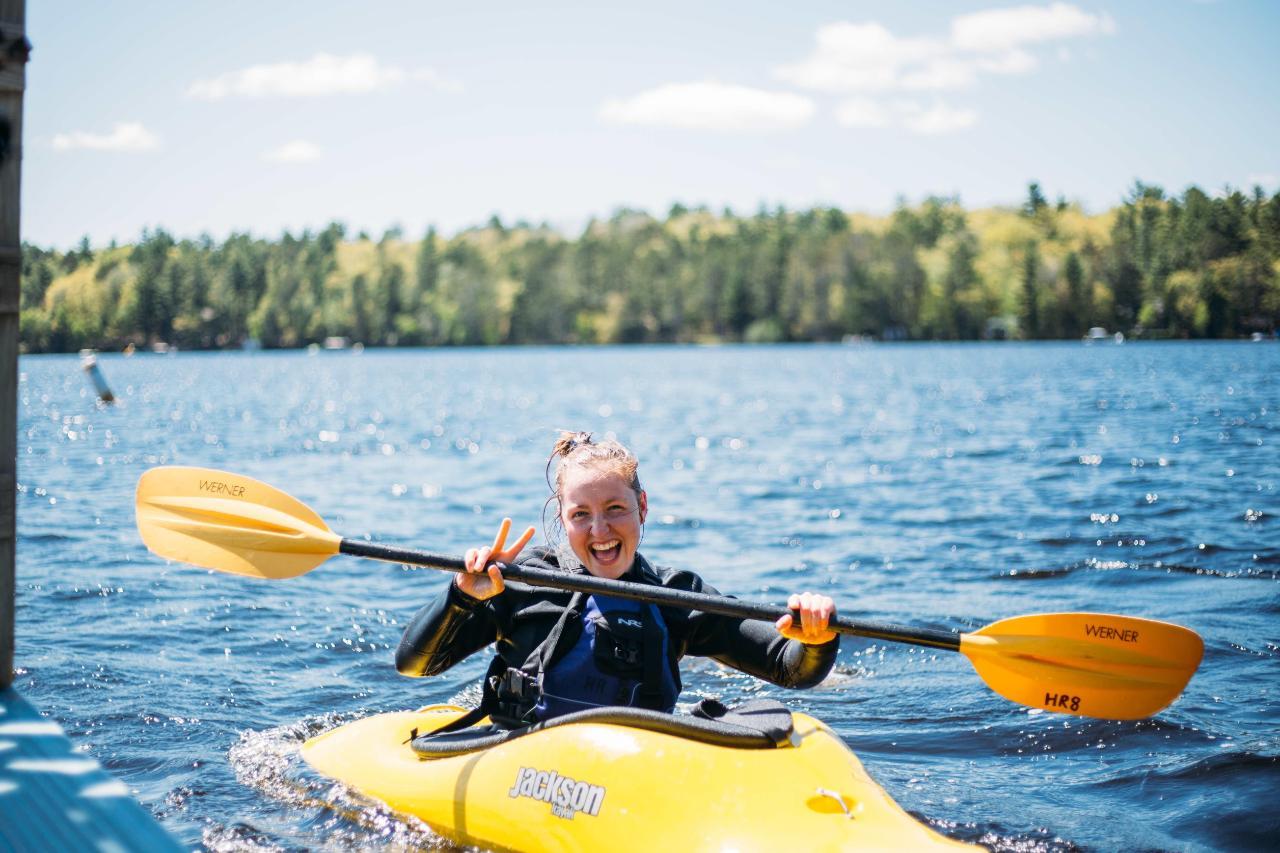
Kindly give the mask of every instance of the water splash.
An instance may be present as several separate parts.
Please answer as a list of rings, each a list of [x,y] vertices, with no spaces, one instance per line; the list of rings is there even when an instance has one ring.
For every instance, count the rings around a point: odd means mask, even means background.
[[[304,741],[361,716],[333,712],[266,729],[241,731],[238,741],[228,750],[228,760],[239,783],[305,817],[300,847],[311,850],[353,850],[374,848],[395,851],[458,849],[417,819],[394,812],[380,802],[369,799],[339,783],[320,777],[308,768],[299,753]],[[203,843],[213,851],[285,851],[268,833],[260,833],[244,822],[228,826],[211,825],[204,830]]]

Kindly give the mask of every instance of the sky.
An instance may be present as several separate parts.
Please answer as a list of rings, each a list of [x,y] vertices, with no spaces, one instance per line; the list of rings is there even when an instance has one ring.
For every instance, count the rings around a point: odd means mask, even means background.
[[[674,203],[751,213],[763,206],[803,209],[823,204],[877,215],[932,195],[956,196],[969,208],[1020,203],[1030,181],[1095,213],[1121,202],[1137,180],[1177,193],[1188,187],[1280,190],[1280,3],[1269,0],[1150,0],[1146,2],[809,2],[594,2],[486,3],[191,0],[187,2],[27,0],[27,34],[34,47],[26,75],[21,233],[28,243],[66,249],[87,236],[93,246],[135,241],[144,229],[163,228],[180,238],[248,232],[269,239],[338,221],[376,237],[395,226],[414,239],[432,225],[446,235],[489,221],[548,223],[572,237],[589,221],[625,207],[664,215]]]

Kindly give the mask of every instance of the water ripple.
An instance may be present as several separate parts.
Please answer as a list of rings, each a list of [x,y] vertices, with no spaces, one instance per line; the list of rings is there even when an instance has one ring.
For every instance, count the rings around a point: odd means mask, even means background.
[[[123,780],[185,845],[213,850],[407,849],[440,844],[428,831],[351,797],[302,766],[296,748],[307,735],[363,714],[474,696],[484,654],[428,680],[396,675],[391,656],[405,622],[448,581],[439,573],[337,558],[304,577],[273,584],[169,565],[146,554],[132,525],[136,477],[153,464],[191,464],[238,470],[293,492],[343,535],[455,554],[490,537],[499,518],[540,525],[545,489],[542,473],[556,428],[579,427],[616,435],[636,450],[652,510],[642,548],[655,562],[696,570],[723,592],[777,603],[801,587],[830,592],[849,616],[961,632],[1019,613],[1108,610],[1187,624],[1206,637],[1206,659],[1182,698],[1150,722],[1119,724],[1028,712],[990,692],[960,655],[847,638],[834,674],[813,691],[783,691],[703,658],[685,661],[682,707],[711,694],[732,701],[768,695],[823,718],[862,756],[869,770],[904,807],[945,833],[1002,850],[1149,849],[1267,849],[1280,830],[1273,808],[1280,695],[1275,685],[1280,558],[1272,530],[1280,508],[1275,447],[1280,347],[1200,343],[1083,348],[1078,345],[685,347],[390,351],[349,354],[181,354],[166,358],[101,356],[119,404],[96,406],[75,357],[22,357],[18,492],[18,688]]]

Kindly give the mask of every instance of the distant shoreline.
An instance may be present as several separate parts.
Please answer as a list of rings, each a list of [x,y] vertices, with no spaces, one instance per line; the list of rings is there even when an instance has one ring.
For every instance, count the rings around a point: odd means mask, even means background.
[[[1033,183],[1021,209],[965,210],[955,198],[932,198],[876,218],[830,208],[762,210],[751,216],[674,206],[665,219],[626,209],[570,238],[546,228],[498,221],[444,239],[432,229],[415,242],[393,228],[376,241],[365,234],[349,237],[341,224],[272,241],[236,234],[225,241],[176,239],[162,230],[145,233],[136,245],[56,251],[23,246],[21,336],[26,352],[149,350],[289,349],[307,347],[770,342],[1044,340],[1274,337],[1280,325],[1280,195],[1209,195],[1192,186],[1177,198],[1140,182],[1118,208],[1093,216],[1062,200],[1051,204]]]
[[[130,355],[117,351],[93,351],[94,357],[121,361],[137,357],[150,361],[176,356],[241,355],[245,356],[314,355],[322,359],[419,352],[447,353],[492,352],[507,350],[568,349],[634,350],[655,349],[749,349],[821,347],[852,350],[876,348],[904,349],[932,347],[989,347],[993,349],[1030,347],[1100,349],[1187,345],[1246,345],[1280,343],[1280,338],[1267,338],[1261,342],[1246,338],[1195,339],[1185,338],[1126,340],[1122,346],[1107,342],[1092,344],[1082,340],[1062,339],[1026,341],[1019,340],[931,341],[921,340],[899,341],[865,341],[851,344],[831,341],[797,341],[762,343],[732,341],[720,342],[588,343],[465,345],[449,346],[370,346],[359,350],[311,350],[307,347],[297,347],[248,350],[227,348],[215,349],[177,350],[165,353],[139,352]],[[33,353],[23,352],[21,358],[51,358],[84,357],[85,353],[51,352]]]

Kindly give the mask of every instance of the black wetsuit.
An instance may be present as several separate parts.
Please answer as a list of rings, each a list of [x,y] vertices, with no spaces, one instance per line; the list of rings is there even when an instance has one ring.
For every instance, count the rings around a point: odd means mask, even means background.
[[[432,603],[423,607],[408,624],[396,653],[397,671],[407,676],[427,676],[441,673],[475,652],[495,642],[498,656],[510,667],[521,667],[549,636],[573,593],[510,582],[503,593],[481,602],[466,595],[453,584]],[[782,637],[772,624],[683,609],[660,607],[669,632],[668,654],[679,687],[677,661],[686,654],[710,657],[729,666],[786,688],[807,688],[821,682],[833,667],[839,648],[839,637],[820,645],[809,645]],[[652,566],[638,553],[634,564],[621,580],[700,593],[719,594],[694,573]],[[586,572],[582,567],[562,570],[554,553],[537,547],[520,563],[552,570]]]

